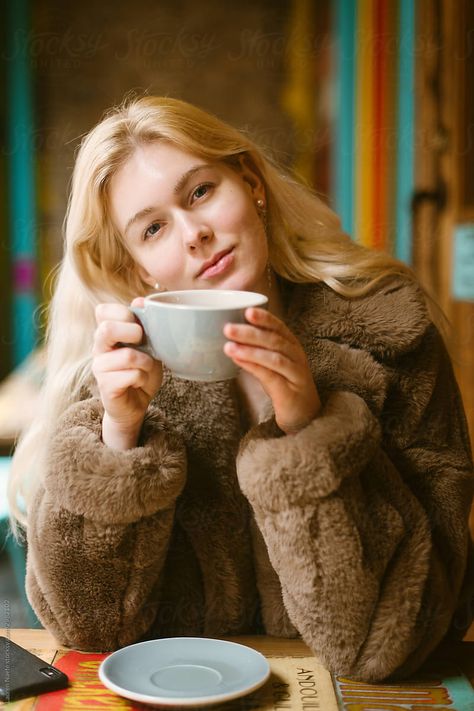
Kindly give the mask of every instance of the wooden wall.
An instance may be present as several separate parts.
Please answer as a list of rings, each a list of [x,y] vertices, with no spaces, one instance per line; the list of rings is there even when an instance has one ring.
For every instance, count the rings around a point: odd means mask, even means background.
[[[453,294],[453,260],[455,228],[458,224],[474,223],[473,175],[474,157],[474,129],[473,92],[474,60],[471,44],[474,31],[474,4],[469,0],[453,3],[448,0],[422,0],[417,4],[418,48],[416,91],[416,171],[415,182],[419,198],[415,206],[414,265],[421,279],[438,299],[451,323],[448,333],[448,340],[465,407],[472,443],[474,439],[474,302],[455,298]],[[471,516],[471,530],[474,537],[474,507]]]
[[[205,4],[184,0],[178,3],[137,0],[133,3],[85,0],[80,3],[65,3],[60,0],[47,0],[35,4],[31,58],[36,79],[36,96],[38,139],[40,237],[45,271],[59,260],[62,253],[61,230],[74,154],[81,136],[97,123],[106,109],[121,102],[127,93],[135,91],[175,97],[189,101],[246,130],[280,156],[291,161],[295,148],[295,140],[290,121],[281,107],[289,6],[288,2],[241,0],[237,3],[208,0]]]

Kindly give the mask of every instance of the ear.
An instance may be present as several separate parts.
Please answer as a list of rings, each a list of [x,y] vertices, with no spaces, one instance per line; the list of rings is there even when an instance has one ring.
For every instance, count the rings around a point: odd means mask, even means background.
[[[247,185],[255,201],[262,198],[265,202],[265,191],[263,181],[259,172],[253,162],[249,154],[244,153],[239,155],[237,169],[242,178]]]

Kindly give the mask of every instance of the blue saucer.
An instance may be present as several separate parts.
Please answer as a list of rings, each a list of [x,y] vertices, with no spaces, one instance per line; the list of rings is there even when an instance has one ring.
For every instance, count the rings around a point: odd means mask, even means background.
[[[152,640],[131,645],[116,651],[103,661],[99,669],[99,677],[103,684],[116,693],[129,699],[157,706],[180,707],[194,707],[217,704],[249,694],[264,684],[270,674],[269,663],[262,654],[246,646],[232,642],[206,638],[179,637]]]

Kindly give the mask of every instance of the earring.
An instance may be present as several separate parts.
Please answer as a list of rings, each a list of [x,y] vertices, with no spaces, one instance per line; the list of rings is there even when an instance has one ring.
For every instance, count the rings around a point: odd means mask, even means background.
[[[256,207],[265,230],[265,233],[267,230],[267,213],[265,205],[265,201],[263,199],[259,198],[256,202]]]
[[[154,288],[157,292],[160,288],[160,284],[157,282],[155,282],[154,287]]]
[[[267,271],[267,281],[269,289],[270,292],[272,288],[272,269],[270,263],[271,262],[267,262],[266,273]]]

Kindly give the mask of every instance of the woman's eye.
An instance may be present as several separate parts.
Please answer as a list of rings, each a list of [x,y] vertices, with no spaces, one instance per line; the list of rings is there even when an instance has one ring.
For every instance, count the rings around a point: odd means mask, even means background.
[[[199,199],[203,197],[209,192],[213,185],[209,184],[202,184],[198,186],[197,186],[193,192],[192,194],[192,198]]]
[[[154,222],[145,230],[144,234],[144,238],[145,240],[155,236],[160,230],[162,226],[162,223],[158,222]]]

